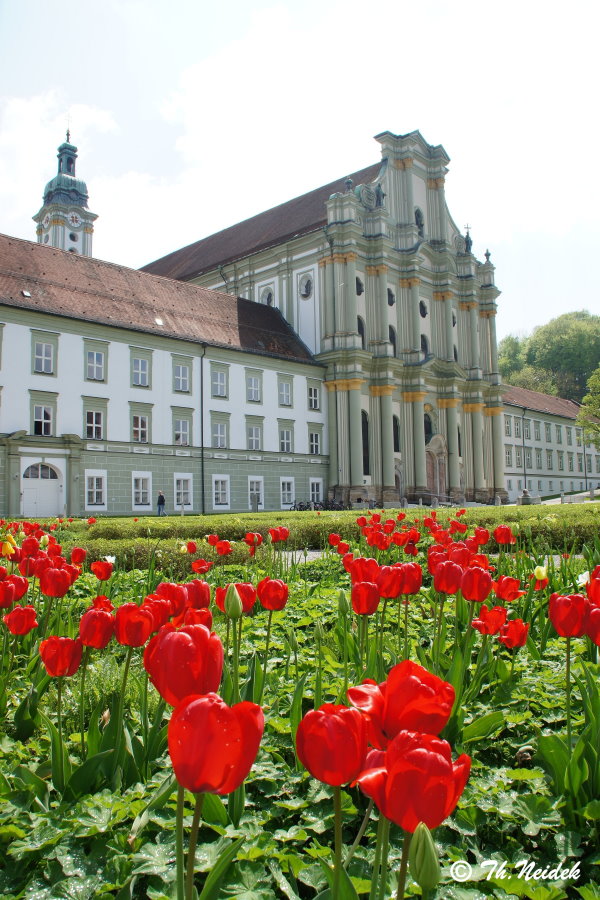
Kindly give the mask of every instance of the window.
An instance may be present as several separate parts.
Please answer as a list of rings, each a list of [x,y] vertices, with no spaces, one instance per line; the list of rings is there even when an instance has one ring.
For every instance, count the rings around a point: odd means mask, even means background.
[[[517,490],[521,490],[522,488],[522,479],[518,479],[517,484]]]
[[[85,508],[98,510],[98,508],[106,509],[107,501],[107,474],[106,470],[87,469],[84,474],[85,482]]]
[[[512,448],[510,447],[505,447],[505,465],[509,467],[512,467]]]
[[[219,475],[212,475],[213,493],[213,508],[229,508],[229,476]]]
[[[264,508],[264,489],[263,478],[261,477],[250,476],[248,480],[248,506],[250,510]]]
[[[560,451],[557,451],[558,463],[558,467],[559,471],[564,471],[564,452]]]
[[[514,423],[514,434],[516,438],[520,438],[521,436],[521,419],[515,416]]]
[[[322,502],[323,496],[323,479],[311,478],[310,477],[309,482],[310,502],[314,503],[318,503]]]
[[[274,289],[273,285],[268,285],[262,289],[260,293],[259,302],[264,305],[273,306],[274,300]]]
[[[566,429],[566,441],[568,446],[572,446],[572,428],[567,426]]]
[[[507,436],[511,436],[512,432],[511,427],[511,416],[507,415],[504,416],[505,434]]]
[[[394,292],[388,287],[387,290],[387,298],[388,306],[393,307],[395,303],[396,300]]]
[[[282,507],[294,505],[295,500],[295,489],[294,491],[295,484],[293,478],[280,478],[280,502]]]
[[[596,473],[600,473],[600,455],[598,456],[596,456]]]
[[[47,332],[32,331],[32,371],[37,374],[52,375],[56,375],[56,366],[58,347],[58,335]]]
[[[537,442],[541,440],[541,427],[540,429],[541,424],[539,421],[535,421],[534,424],[534,438]]]
[[[536,450],[536,468],[541,470],[543,465],[542,456],[542,450],[538,448]]]
[[[134,413],[132,416],[132,441],[138,443],[148,443],[149,437],[149,423],[148,416]]]
[[[250,373],[246,372],[246,398],[247,402],[261,403],[262,394],[262,378],[261,373]]]
[[[187,474],[176,474],[174,477],[174,486],[175,508],[180,511],[183,508],[192,506],[192,475]]]
[[[509,479],[507,481],[507,490],[511,491],[512,489],[512,481],[513,480]]]
[[[262,425],[250,424],[247,427],[247,449],[251,451],[260,451],[262,444]]]
[[[173,389],[175,392],[188,393],[190,392],[190,365],[187,363],[181,362],[174,359],[173,364]]]
[[[579,453],[577,454],[578,470],[579,472],[583,472],[583,454]]]
[[[551,480],[549,480],[548,484],[548,488],[549,492],[552,492],[554,488],[553,487],[553,481]]]
[[[103,351],[87,350],[86,353],[86,379],[89,381],[104,381],[105,379],[104,373],[105,369],[105,355]]]
[[[517,468],[523,467],[522,466],[522,451],[520,447],[516,447],[518,448],[515,448],[515,463]]]
[[[319,455],[321,452],[321,433],[318,431],[309,431],[309,454],[314,455]]]
[[[147,387],[149,386],[149,369],[148,360],[140,358],[134,358],[132,363],[133,369],[133,375],[132,382],[134,386]]]
[[[532,467],[532,453],[531,448],[526,448],[525,451],[525,460],[526,468],[531,469]]]
[[[149,507],[151,504],[151,478],[150,473],[132,473],[133,497],[133,507]]]
[[[562,443],[562,427],[560,424],[556,424],[555,426],[556,440],[557,443]]]
[[[53,434],[53,410],[51,406],[46,406],[42,404],[34,404],[33,411],[33,435],[50,436]]]
[[[292,384],[290,380],[280,378],[278,381],[278,387],[279,405],[288,407],[292,405]]]
[[[429,354],[429,342],[427,337],[425,334],[421,334],[420,343],[421,347],[421,351],[426,358]]]
[[[541,492],[543,488],[542,486],[543,484],[542,480],[538,480],[537,484],[538,488],[538,492]]]
[[[289,427],[284,427],[280,428],[279,435],[279,448],[280,452],[285,453],[292,453],[292,429]]]
[[[530,440],[531,438],[531,424],[530,420],[526,419],[525,419],[523,423],[524,435],[525,440]]]
[[[312,410],[320,410],[320,388],[315,385],[308,385],[308,408]]]
[[[394,453],[400,453],[400,425],[399,420],[397,416],[393,416],[392,425],[393,423],[393,447]]]
[[[591,455],[586,455],[586,472],[590,474],[592,470]]]
[[[227,398],[228,394],[228,368],[217,368],[214,364],[211,367],[211,396],[214,397]]]
[[[213,421],[211,424],[211,446],[216,449],[223,449],[227,447],[227,423],[222,421]]]
[[[104,435],[103,422],[103,414],[101,411],[93,410],[87,410],[85,414],[86,416],[86,438],[92,440],[102,440]]]
[[[551,427],[550,423],[545,423],[545,436],[546,442],[551,442],[552,438],[551,431]]]
[[[308,299],[311,297],[313,290],[313,282],[311,274],[306,274],[300,277],[299,284],[299,292],[300,296],[304,299]]]
[[[581,429],[577,427],[576,432],[576,442],[578,447],[581,446],[582,440],[582,436]]]
[[[548,470],[551,470],[553,466],[553,451],[551,450],[547,450],[546,453],[546,463]]]
[[[564,482],[561,480],[559,483],[559,489],[562,493],[564,490]]]
[[[419,311],[420,315],[422,318],[426,318],[428,314],[428,308],[426,304],[423,300],[419,300]]]
[[[574,470],[574,455],[571,451],[567,454],[568,466],[568,471],[573,472]]]
[[[361,349],[366,350],[366,339],[365,324],[363,319],[359,316],[357,319],[357,332],[360,338]]]
[[[190,420],[187,418],[175,418],[173,423],[174,437],[174,444],[181,446],[190,446]]]
[[[395,329],[390,324],[388,331],[389,342],[391,345],[392,350],[392,354],[395,358],[397,355],[397,338]]]

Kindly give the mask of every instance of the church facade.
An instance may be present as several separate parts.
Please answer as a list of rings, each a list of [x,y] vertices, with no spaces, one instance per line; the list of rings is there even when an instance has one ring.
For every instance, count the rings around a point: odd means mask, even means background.
[[[146,272],[195,284],[279,310],[323,367],[328,437],[328,493],[342,502],[364,500],[389,505],[406,500],[488,501],[506,497],[504,474],[503,407],[497,359],[495,320],[498,293],[488,252],[483,263],[472,255],[470,235],[460,233],[447,208],[444,189],[449,159],[443,147],[429,145],[418,131],[405,135],[379,134],[380,162],[195,243],[144,267]]]

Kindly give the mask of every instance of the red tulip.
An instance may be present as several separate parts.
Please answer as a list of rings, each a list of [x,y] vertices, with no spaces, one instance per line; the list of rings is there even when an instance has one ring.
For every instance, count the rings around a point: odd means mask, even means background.
[[[212,630],[213,618],[211,611],[206,608],[198,608],[189,607],[184,610],[183,616],[172,619],[172,624],[179,628],[182,625],[202,625],[210,631]]]
[[[99,581],[103,581],[107,580],[111,577],[113,570],[113,564],[105,559],[91,563],[90,568],[91,571]]]
[[[170,602],[173,615],[178,615],[182,613],[186,605],[188,597],[187,586],[174,583],[161,582],[157,586],[154,593],[159,596],[166,598]]]
[[[351,601],[354,612],[359,615],[372,615],[378,608],[380,601],[380,596],[377,584],[364,581],[352,584]]]
[[[339,534],[334,533],[330,533],[328,537],[328,541],[330,546],[335,547],[340,543],[341,538]]]
[[[369,680],[360,685],[348,689],[348,699],[367,716],[369,724],[369,741],[377,748],[385,748],[389,742],[399,731],[407,729],[437,734],[441,732],[449,720],[455,697],[455,691],[451,685],[409,659],[391,668],[386,682],[379,684]]]
[[[434,573],[434,587],[437,592],[448,594],[454,594],[460,589],[463,572],[461,566],[449,560],[438,563]]]
[[[24,538],[21,545],[21,554],[22,558],[27,557],[36,557],[40,550],[39,542],[34,536],[29,536]]]
[[[152,633],[156,633],[165,624],[170,620],[173,614],[172,603],[168,597],[154,594],[146,596],[140,608],[150,613],[153,621]],[[182,618],[183,609],[181,615],[174,617],[178,619]]]
[[[193,793],[205,793],[228,794],[235,790],[243,783],[249,772],[257,754],[264,727],[264,715],[259,705],[248,702],[239,703],[230,708],[214,692],[203,696],[188,696],[173,711],[168,728],[168,740],[169,752],[176,777],[179,783]]]
[[[586,633],[591,640],[597,645],[600,646],[600,606],[590,606],[588,610],[588,614],[586,622]]]
[[[40,591],[45,595],[49,597],[59,598],[64,596],[70,588],[72,583],[71,577],[69,572],[63,569],[48,567],[39,574]]]
[[[465,570],[462,576],[460,588],[463,596],[467,601],[481,603],[487,599],[492,587],[492,578],[490,574],[487,570],[477,567],[473,567]]]
[[[83,548],[78,547],[74,547],[71,552],[71,563],[74,565],[81,565],[85,560],[87,555],[87,551]]]
[[[373,760],[376,767],[365,770],[358,778],[357,782],[365,794],[373,799],[383,815],[411,834],[420,822],[424,822],[430,830],[436,827],[453,812],[468,780],[471,761],[469,756],[463,754],[453,763],[451,757],[451,748],[447,742],[430,734],[423,734],[402,730],[393,740],[385,753],[373,753]]]
[[[300,722],[296,736],[296,746],[298,757],[302,763],[316,779],[332,786],[339,786],[353,781],[362,770],[367,750],[366,721],[359,710],[339,705],[325,704],[318,709],[309,711]]]
[[[579,637],[585,634],[589,604],[587,597],[582,594],[562,595],[555,593],[549,598],[549,617],[557,633],[564,637]]]
[[[472,621],[473,627],[483,635],[494,635],[498,633],[501,627],[505,624],[507,616],[507,611],[505,607],[496,606],[490,609],[485,606],[481,606],[479,613],[479,617]]]
[[[380,567],[376,560],[371,558],[358,557],[352,561],[349,570],[352,583],[363,582],[369,582],[376,583]]]
[[[96,649],[104,649],[110,641],[114,633],[115,621],[111,612],[101,608],[93,607],[84,612],[82,616],[79,625],[79,635],[84,646],[89,646]]]
[[[282,579],[273,579],[266,577],[257,584],[257,594],[259,601],[264,608],[271,611],[277,611],[283,609],[287,603],[289,591],[288,585]]]
[[[516,539],[509,525],[499,525],[494,529],[493,534],[496,543],[500,545],[514,544],[516,543]]]
[[[166,702],[175,707],[186,696],[216,692],[221,680],[223,664],[223,647],[217,635],[208,631],[203,625],[186,625],[177,631],[172,624],[165,624],[150,641],[144,651],[144,665],[152,683]]]
[[[0,609],[9,609],[17,601],[15,585],[7,580],[0,581]]]
[[[64,637],[52,636],[41,642],[39,649],[40,654],[48,675],[54,677],[71,676],[77,671],[81,662],[83,645],[79,638],[75,640]]]
[[[202,580],[194,579],[184,585],[187,595],[186,607],[197,609],[208,608],[210,604],[210,587],[208,583]]]
[[[197,559],[191,562],[191,567],[192,571],[197,574],[206,574],[214,564],[204,559]]]
[[[596,606],[600,606],[600,578],[593,578],[587,583],[586,588],[586,592],[589,600],[591,604]]]
[[[96,609],[101,609],[109,612],[113,611],[114,607],[110,600],[104,595],[97,595],[92,601],[92,607]]]
[[[410,595],[418,593],[421,588],[423,575],[421,566],[418,563],[396,563],[395,566],[401,572],[400,591],[400,595]]]
[[[26,635],[34,628],[38,626],[36,615],[36,611],[33,606],[17,606],[11,612],[4,615],[3,620],[10,632],[14,635]]]
[[[210,534],[207,538],[207,542],[209,545],[214,547],[218,543],[219,539],[218,535],[214,534]]]
[[[526,594],[526,591],[520,589],[520,581],[516,578],[501,575],[493,584],[494,590],[497,597],[507,602],[511,602]]]
[[[231,543],[227,540],[219,540],[215,545],[215,550],[219,556],[225,556],[231,553],[233,549]]]
[[[376,581],[380,596],[389,599],[395,599],[400,595],[401,591],[402,575],[399,566],[381,566]]]
[[[509,621],[502,627],[498,636],[499,641],[507,647],[511,649],[522,647],[526,644],[529,630],[529,623],[525,624],[522,619],[515,619]]]
[[[256,590],[252,584],[248,583],[234,583],[242,604],[242,609],[244,613],[250,612],[256,601]],[[221,612],[225,612],[225,599],[229,585],[217,588],[215,592],[215,603]]]
[[[186,544],[186,550],[188,554],[193,554],[197,552],[197,543],[193,541],[188,541]]]
[[[128,646],[137,647],[145,644],[153,630],[154,623],[152,615],[149,610],[139,606],[135,603],[131,602],[123,605],[116,610],[115,617],[115,637],[119,644]]]
[[[474,530],[474,538],[477,544],[481,546],[485,544],[489,541],[490,537],[490,533],[487,529],[480,526],[476,526]]]

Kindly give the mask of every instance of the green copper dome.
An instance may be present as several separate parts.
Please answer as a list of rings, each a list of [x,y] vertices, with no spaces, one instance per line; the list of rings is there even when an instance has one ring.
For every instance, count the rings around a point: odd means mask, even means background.
[[[86,183],[82,180],[75,177],[75,170],[77,155],[77,147],[68,142],[69,135],[67,132],[67,141],[58,147],[58,174],[48,182],[44,190],[43,200],[44,206],[53,203],[66,203],[87,208],[88,194]]]

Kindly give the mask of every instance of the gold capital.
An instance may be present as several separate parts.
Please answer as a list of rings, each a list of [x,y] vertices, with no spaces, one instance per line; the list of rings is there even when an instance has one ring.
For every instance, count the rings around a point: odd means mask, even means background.
[[[423,401],[427,395],[427,391],[407,391],[402,393],[403,400],[407,402],[412,402]]]
[[[370,265],[365,266],[365,271],[367,275],[377,275],[378,267],[376,266]]]
[[[484,407],[483,402],[473,402],[469,403],[463,403],[463,410],[468,413],[479,412],[483,411]]]
[[[497,416],[503,413],[503,407],[486,407],[484,410],[484,414],[487,416]]]
[[[388,396],[393,394],[395,389],[394,385],[371,385],[369,388],[369,393],[373,396]]]
[[[460,404],[460,398],[440,398],[437,402],[438,408],[442,409],[453,408],[457,408]]]

